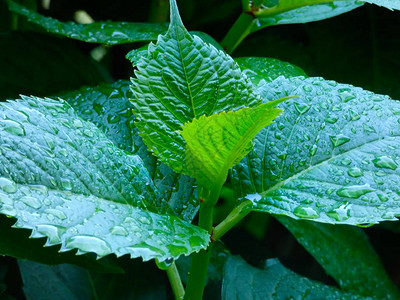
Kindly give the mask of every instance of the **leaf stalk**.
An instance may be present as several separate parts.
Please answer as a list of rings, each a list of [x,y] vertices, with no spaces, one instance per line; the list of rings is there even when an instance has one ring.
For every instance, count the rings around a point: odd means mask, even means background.
[[[166,270],[167,275],[171,285],[176,300],[180,300],[183,299],[185,292],[179,273],[176,266],[175,262],[173,262],[171,266],[167,269]]]

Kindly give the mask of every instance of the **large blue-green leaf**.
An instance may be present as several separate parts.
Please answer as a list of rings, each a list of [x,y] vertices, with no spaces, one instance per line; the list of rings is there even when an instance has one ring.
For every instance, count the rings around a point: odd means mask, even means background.
[[[334,278],[342,289],[349,292],[365,296],[373,296],[379,299],[397,299],[400,297],[398,289],[394,285],[389,278],[382,265],[378,256],[369,242],[365,233],[359,228],[352,226],[324,224],[310,221],[298,220],[281,216],[276,217],[295,237],[300,244],[304,246],[325,270],[330,275]]]
[[[152,152],[175,171],[179,172],[182,170],[184,158],[185,142],[178,132],[183,124],[201,116],[223,111],[234,110],[259,103],[259,99],[251,83],[241,72],[239,67],[228,55],[212,46],[204,43],[199,37],[190,35],[183,25],[178,12],[175,1],[171,1],[171,21],[169,29],[166,35],[160,36],[156,45],[150,44],[147,55],[141,57],[137,65],[136,77],[133,81],[135,114],[137,118],[137,126],[144,141]]]
[[[222,293],[222,299],[239,299],[243,300],[258,299],[326,299],[336,300],[341,299],[372,299],[370,298],[365,298],[343,292],[333,287],[327,286],[321,283],[307,279],[287,269],[276,259],[271,259],[266,261],[264,269],[258,269],[249,265],[242,259],[238,257],[232,256],[227,261],[225,266]]]
[[[48,237],[47,245],[61,244],[61,251],[77,248],[79,253],[94,252],[100,257],[114,252],[118,256],[126,254],[146,260],[157,257],[161,261],[167,258],[198,251],[208,244],[208,235],[203,231],[173,216],[161,215],[154,212],[169,213],[168,203],[161,198],[140,158],[136,155],[130,155],[120,150],[93,124],[80,119],[66,102],[28,97],[24,97],[19,101],[11,101],[0,105],[0,199],[1,205],[0,212],[18,219],[15,227],[33,229],[32,237]]]
[[[242,70],[252,82],[256,87],[260,82],[262,80],[269,82],[275,79],[280,76],[289,77],[303,76],[307,76],[303,70],[296,66],[286,62],[281,61],[277,59],[262,57],[240,57],[234,59],[238,64]]]
[[[378,5],[389,9],[393,9],[400,10],[400,1],[398,0],[360,0],[361,2],[365,2]]]
[[[286,111],[275,123],[263,130],[256,136],[254,150],[234,169],[232,179],[238,197],[244,196],[254,201],[254,209],[304,219],[312,219],[320,222],[354,224],[377,223],[384,220],[397,220],[396,216],[400,214],[398,183],[400,179],[399,157],[398,153],[400,130],[399,120],[400,104],[386,96],[379,95],[348,85],[324,80],[320,78],[303,78],[299,77],[286,79],[282,77],[262,86],[258,90],[266,101],[288,96],[299,96],[280,105]]]
[[[139,135],[134,123],[133,106],[130,101],[134,96],[130,88],[130,82],[121,80],[112,84],[106,84],[91,88],[87,87],[61,96],[70,103],[80,117],[97,125],[106,135],[109,139],[122,149],[140,156],[154,183],[163,198],[168,201],[170,206],[176,215],[190,222],[196,214],[198,205],[195,196],[195,180],[185,175],[175,173],[150,153]]]
[[[49,32],[59,35],[87,42],[96,43],[101,43],[111,45],[136,42],[143,41],[156,40],[158,35],[165,32],[167,29],[167,24],[157,23],[143,23],[113,22],[109,21],[103,22],[96,22],[89,24],[79,24],[71,22],[62,22],[52,18],[43,16],[38,13],[28,9],[21,5],[11,0],[7,0],[10,10],[15,13],[25,16],[29,21],[45,29]]]

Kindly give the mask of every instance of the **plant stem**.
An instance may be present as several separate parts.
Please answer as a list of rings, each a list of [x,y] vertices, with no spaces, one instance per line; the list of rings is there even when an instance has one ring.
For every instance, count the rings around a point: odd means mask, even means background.
[[[221,42],[221,45],[227,53],[231,54],[247,35],[251,33],[252,26],[255,19],[251,14],[246,13],[242,13]]]
[[[212,243],[209,246],[206,250],[201,250],[200,252],[193,255],[193,257],[184,299],[187,300],[201,300],[202,298],[207,277],[208,266],[210,258]],[[198,226],[208,231],[211,236],[213,229],[213,211],[221,190],[222,185],[216,184],[210,190],[203,187],[199,187],[200,209]]]
[[[167,269],[166,270],[167,275],[171,285],[176,300],[183,299],[185,292],[179,273],[176,266],[175,262],[173,262],[171,266]]]
[[[151,23],[163,22],[167,22],[168,21],[169,11],[169,0],[153,0],[151,3],[150,13],[149,14],[148,21]]]
[[[220,238],[228,231],[240,221],[248,214],[251,212],[250,208],[252,204],[251,200],[246,200],[232,210],[226,218],[217,226],[215,228],[212,235],[212,241],[216,241]]]

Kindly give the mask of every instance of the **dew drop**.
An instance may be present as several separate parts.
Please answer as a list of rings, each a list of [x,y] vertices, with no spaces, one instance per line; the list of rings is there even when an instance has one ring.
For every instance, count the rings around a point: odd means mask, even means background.
[[[330,140],[331,140],[333,146],[336,147],[340,146],[350,141],[350,138],[344,135],[340,134],[335,136],[330,136]]]
[[[311,148],[310,151],[310,155],[313,156],[315,155],[318,147],[316,147],[318,146],[314,144]]]
[[[15,193],[17,190],[17,186],[15,182],[7,178],[1,177],[0,178],[0,189],[7,193]]]
[[[294,209],[293,214],[297,216],[298,217],[303,218],[314,219],[319,217],[320,216],[318,211],[311,207],[300,205]]]
[[[111,234],[121,236],[127,236],[128,234],[128,232],[124,227],[120,226],[114,226],[111,230]]]
[[[333,124],[337,122],[338,118],[333,116],[330,116],[326,118],[325,121],[331,124]]]
[[[4,130],[12,134],[19,136],[23,136],[25,135],[25,131],[24,127],[20,123],[10,120],[2,120],[1,122],[5,125]]]
[[[383,202],[387,202],[389,199],[389,197],[385,194],[378,194],[378,198]]]
[[[46,209],[45,212],[46,213],[55,217],[61,220],[63,220],[67,219],[67,217],[64,212],[61,211],[57,209],[52,209],[51,207],[50,209]]]
[[[307,112],[311,107],[312,106],[305,103],[302,103],[294,102],[294,105],[297,111],[301,114],[303,114]]]
[[[340,222],[342,221],[346,221],[350,216],[350,211],[347,205],[342,205],[338,208],[333,210],[326,213],[328,217],[335,219],[335,220]]]
[[[369,186],[371,185],[367,184],[363,184],[365,185],[357,185],[340,188],[336,193],[338,196],[352,198],[358,198],[361,196],[374,191],[375,190]]]
[[[357,167],[351,167],[353,168],[349,168],[347,173],[348,173],[349,176],[357,178],[356,177],[364,176],[363,175],[362,170]]]
[[[0,193],[0,203],[4,205],[13,205],[14,201],[5,194]]]
[[[77,248],[85,252],[93,252],[99,255],[100,256],[104,256],[111,253],[112,251],[111,247],[108,244],[108,243],[101,239],[96,237],[90,236],[84,236],[78,235],[68,239],[66,242],[66,247],[69,248]]]
[[[70,181],[65,179],[61,179],[61,185],[63,188],[63,189],[68,191],[72,190],[72,185]]]
[[[36,231],[45,236],[48,237],[48,240],[50,244],[55,244],[60,242],[61,240],[60,236],[61,236],[60,232],[58,227],[51,225],[37,225],[36,227]]]
[[[397,169],[398,166],[396,162],[391,158],[387,156],[379,156],[373,160],[372,161],[376,167],[383,168],[391,169],[393,170]]]
[[[41,202],[36,198],[28,196],[25,196],[20,198],[21,201],[28,206],[33,208],[36,209],[40,208],[41,206]]]
[[[116,115],[109,115],[107,118],[108,123],[113,124],[119,122],[121,120],[120,116]]]

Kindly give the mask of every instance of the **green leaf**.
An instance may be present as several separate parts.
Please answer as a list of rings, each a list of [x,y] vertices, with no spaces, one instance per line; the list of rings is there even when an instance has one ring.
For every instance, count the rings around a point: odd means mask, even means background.
[[[0,74],[0,100],[13,99],[19,96],[19,94],[34,94],[40,96],[46,95],[46,96],[69,89],[75,89],[85,85],[96,85],[109,80],[110,76],[102,71],[98,65],[82,53],[78,47],[65,40],[47,36],[42,34],[21,32],[14,31],[0,33]]]
[[[26,17],[31,22],[45,29],[49,32],[59,35],[82,41],[93,43],[99,43],[111,45],[144,41],[156,40],[158,35],[165,32],[167,29],[167,24],[155,23],[139,23],[117,22],[105,21],[107,22],[96,22],[89,24],[79,24],[72,22],[62,22],[49,17],[45,17],[34,11],[28,9],[10,0],[7,0],[9,9],[13,12]]]
[[[276,259],[270,259],[265,262],[265,267],[263,270],[250,266],[242,259],[238,257],[232,256],[227,260],[225,267],[222,291],[222,299],[311,299],[330,299],[334,300],[343,299],[369,299],[342,292],[333,287],[327,286],[319,282],[313,281],[299,275],[287,269]]]
[[[100,257],[113,253],[119,256],[126,254],[148,260],[156,257],[162,261],[170,257],[176,257],[202,249],[208,244],[209,238],[207,233],[175,217],[160,215],[149,210],[168,213],[169,207],[159,195],[139,156],[123,153],[94,125],[79,118],[65,101],[25,97],[21,100],[0,104],[0,143],[0,200],[2,204],[0,212],[18,219],[14,227],[33,229],[32,237],[48,237],[46,245],[62,244],[60,252],[77,248],[79,253],[94,252]]]
[[[195,178],[200,186],[205,187],[214,184],[220,187],[225,182],[229,169],[241,161],[244,156],[252,149],[252,145],[251,141],[261,129],[272,123],[272,122],[282,111],[274,107],[285,99],[265,103],[254,108],[244,108],[237,111],[223,112],[208,117],[204,116],[185,124],[181,133],[186,142],[186,153],[185,166],[183,172],[190,176]]]
[[[39,299],[79,300],[92,299],[96,297],[93,294],[91,283],[87,271],[81,268],[71,265],[63,264],[65,265],[51,266],[43,265],[38,263],[27,261],[18,261],[20,271],[23,283],[24,294],[28,300]]]
[[[280,0],[276,6],[266,7],[253,12],[256,17],[250,29],[250,33],[269,26],[287,24],[304,23],[322,20],[336,16],[350,11],[364,5],[358,1],[334,1],[326,3],[328,1],[322,0],[315,1],[305,0]]]
[[[86,87],[79,90],[61,95],[76,111],[79,116],[84,119],[93,123],[104,132],[109,139],[120,148],[131,153],[137,154],[141,158],[162,198],[168,201],[169,205],[177,215],[187,221],[191,222],[197,211],[198,206],[195,193],[195,180],[185,175],[175,173],[150,153],[142,140],[134,123],[133,106],[130,101],[134,96],[130,88],[130,82],[121,80],[112,84],[104,84],[97,87]]]
[[[399,298],[399,293],[397,289],[391,281],[382,265],[378,256],[369,242],[365,233],[359,228],[342,225],[335,225],[318,223],[316,222],[295,220],[287,217],[279,216],[277,218],[296,238],[299,243],[305,247],[324,269],[330,275],[334,278],[342,289],[346,291],[365,296],[373,296],[379,299],[395,299]]]
[[[243,161],[233,169],[232,181],[238,197],[245,197],[253,201],[255,210],[302,219],[312,219],[323,223],[371,224],[386,220],[397,220],[396,215],[400,214],[398,187],[400,173],[398,153],[400,129],[399,120],[400,105],[386,96],[379,95],[348,85],[324,80],[320,78],[303,78],[299,77],[286,79],[282,77],[259,88],[260,94],[266,99],[276,99],[286,96],[296,95],[300,98],[280,104],[286,113],[277,122],[260,132],[255,139],[255,147]]]
[[[270,82],[274,80],[279,76],[290,77],[303,76],[307,77],[306,73],[298,67],[289,63],[281,61],[277,59],[262,57],[240,57],[234,59],[238,64],[242,70],[253,83],[254,85],[258,85],[261,80],[266,80],[264,81]]]
[[[123,269],[121,267],[108,257],[98,260],[96,260],[94,256],[87,255],[77,256],[72,252],[64,253],[59,253],[59,247],[43,247],[43,240],[39,239],[31,239],[29,238],[31,231],[27,230],[17,230],[10,227],[16,222],[12,219],[0,215],[0,254],[9,256],[23,260],[29,260],[49,265],[64,264],[73,264],[96,272],[107,273],[123,273]]]
[[[360,0],[360,1],[368,3],[375,4],[379,6],[380,6],[393,10],[393,9],[400,10],[400,1],[398,0]]]
[[[184,159],[185,142],[178,132],[185,123],[201,116],[255,105],[259,102],[259,98],[250,82],[241,72],[239,67],[229,56],[210,45],[206,44],[198,37],[190,35],[185,29],[179,16],[175,1],[171,3],[171,21],[169,30],[165,36],[160,36],[156,45],[150,44],[147,56],[142,57],[137,65],[136,78],[133,82],[135,114],[137,118],[137,126],[140,131],[144,141],[152,152],[176,172],[181,172]]]

